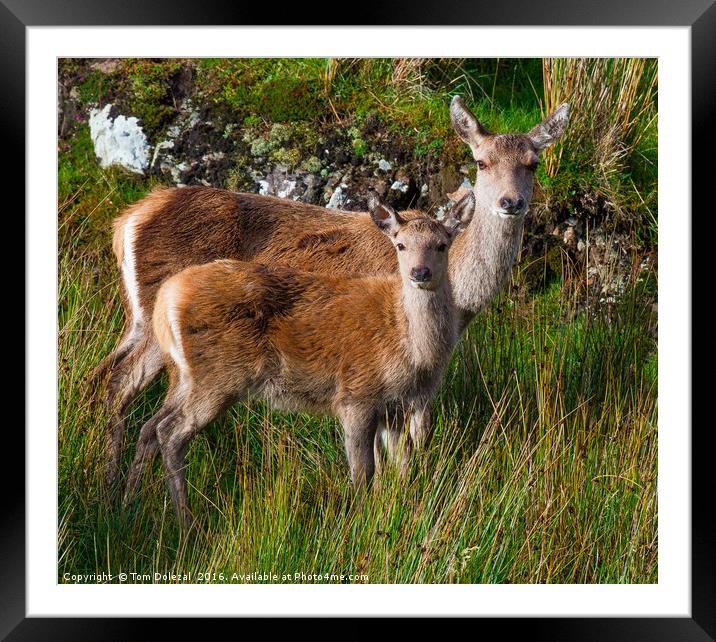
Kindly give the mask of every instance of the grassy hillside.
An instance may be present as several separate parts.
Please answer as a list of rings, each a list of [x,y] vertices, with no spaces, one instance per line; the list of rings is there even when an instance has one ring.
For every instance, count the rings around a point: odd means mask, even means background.
[[[111,102],[125,113],[140,116],[152,143],[163,138],[187,97],[202,105],[202,120],[214,123],[207,136],[226,141],[227,164],[211,175],[218,185],[257,189],[241,172],[243,157],[273,165],[304,165],[315,155],[317,176],[332,165],[316,153],[322,145],[346,154],[344,163],[358,168],[385,154],[425,178],[471,162],[469,152],[450,129],[447,107],[451,94],[462,93],[477,115],[497,131],[525,130],[540,120],[542,106],[565,99],[544,85],[549,72],[572,83],[572,96],[587,92],[569,74],[594,82],[617,78],[611,101],[628,98],[630,82],[650,84],[648,68],[635,81],[629,68],[551,68],[540,60],[359,61],[311,60],[120,61],[110,71],[93,68],[89,61],[61,61],[61,74],[68,86],[58,146],[59,334],[58,338],[59,582],[66,573],[193,573],[217,573],[210,581],[251,581],[250,572],[279,574],[279,581],[310,581],[300,574],[351,574],[360,582],[656,583],[657,559],[656,153],[655,86],[647,103],[629,104],[620,134],[610,125],[606,106],[591,120],[579,116],[570,126],[563,145],[539,169],[540,190],[520,260],[507,287],[462,337],[433,408],[437,431],[430,449],[417,457],[405,483],[390,470],[357,500],[350,482],[338,424],[326,418],[272,412],[259,402],[238,405],[194,439],[188,457],[189,500],[198,518],[197,533],[181,538],[157,462],[139,500],[124,512],[102,487],[105,414],[99,391],[88,387],[88,372],[111,350],[123,327],[118,274],[110,248],[111,219],[167,177],[155,172],[142,176],[98,167],[86,123],[89,106]],[[156,381],[131,409],[122,467],[126,473],[140,426],[161,405],[166,381]],[[562,237],[565,228],[583,226],[584,250],[572,249]],[[601,137],[620,143],[619,157],[598,163]],[[620,284],[607,292],[600,289],[606,281]],[[291,131],[284,141],[277,124]]]

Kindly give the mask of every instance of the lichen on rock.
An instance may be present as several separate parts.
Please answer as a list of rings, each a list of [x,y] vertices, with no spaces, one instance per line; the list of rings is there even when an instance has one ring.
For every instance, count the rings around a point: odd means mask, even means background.
[[[108,104],[102,109],[91,109],[89,119],[90,133],[96,155],[99,159],[102,167],[108,167],[112,165],[118,165],[132,172],[143,174],[149,165],[149,153],[150,149],[145,135],[136,117],[119,115],[114,118],[111,117],[112,104]]]

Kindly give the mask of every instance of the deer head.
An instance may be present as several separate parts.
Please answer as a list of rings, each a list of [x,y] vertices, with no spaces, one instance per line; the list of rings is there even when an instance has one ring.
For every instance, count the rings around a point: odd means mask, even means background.
[[[469,145],[478,167],[475,190],[478,205],[503,218],[522,217],[527,213],[532,196],[535,172],[540,152],[556,142],[565,130],[569,117],[569,105],[565,103],[561,105],[542,122],[525,134],[493,134],[485,128],[465,105],[461,96],[454,96],[450,110],[453,127],[464,142]]]
[[[454,206],[441,222],[424,216],[404,220],[396,211],[374,199],[369,205],[372,218],[376,224],[390,239],[397,251],[399,270],[403,281],[418,289],[434,290],[442,283],[447,273],[448,257],[448,250],[457,234],[467,226],[474,211],[474,195],[470,192]]]

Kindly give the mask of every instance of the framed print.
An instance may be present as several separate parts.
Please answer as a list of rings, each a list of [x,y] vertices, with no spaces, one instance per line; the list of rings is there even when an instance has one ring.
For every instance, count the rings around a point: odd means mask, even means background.
[[[0,5],[8,146],[18,159],[8,176],[26,184],[26,486],[13,482],[5,518],[2,632],[10,637],[126,637],[147,626],[174,629],[185,617],[469,617],[546,639],[714,639],[714,567],[704,428],[691,420],[691,184],[709,185],[697,153],[705,148],[713,106],[714,66],[707,47],[716,31],[716,9],[707,1],[654,10],[631,3],[606,4],[597,15],[567,4],[550,13],[521,3],[472,10],[422,5],[405,21],[398,10],[364,8],[384,26],[266,26],[250,7],[241,17],[190,6],[116,8],[65,3],[61,16],[42,3]]]

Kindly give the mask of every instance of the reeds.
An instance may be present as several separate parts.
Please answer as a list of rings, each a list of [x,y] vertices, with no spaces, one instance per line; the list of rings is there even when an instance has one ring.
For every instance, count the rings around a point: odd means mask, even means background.
[[[239,404],[194,440],[189,455],[190,500],[198,518],[198,532],[190,539],[180,539],[158,464],[147,477],[140,500],[125,510],[104,493],[102,483],[106,415],[100,395],[92,396],[86,374],[110,349],[122,326],[116,269],[107,252],[108,239],[94,236],[89,223],[101,210],[94,207],[101,196],[83,193],[67,230],[62,230],[59,263],[59,574],[59,582],[65,573],[138,572],[155,581],[155,574],[212,572],[227,582],[251,581],[251,572],[279,573],[279,582],[301,582],[300,573],[365,574],[352,580],[371,583],[464,582],[640,583],[657,581],[656,466],[657,462],[655,346],[639,296],[624,303],[612,317],[587,318],[565,288],[519,304],[506,293],[475,320],[457,350],[433,410],[437,432],[430,449],[416,458],[407,482],[389,470],[360,501],[351,486],[337,422],[325,418],[271,412],[262,403]],[[166,384],[159,380],[141,398],[130,412],[123,471],[129,465],[139,426],[159,408]]]
[[[556,176],[563,158],[569,157],[573,162],[590,164],[605,189],[612,185],[616,176],[622,171],[628,158],[637,148],[648,127],[657,117],[656,99],[657,91],[657,60],[640,58],[565,58],[545,58],[543,64],[544,99],[541,106],[544,115],[548,114],[561,103],[568,102],[572,108],[568,133],[556,146],[545,153],[544,160],[547,176]]]

